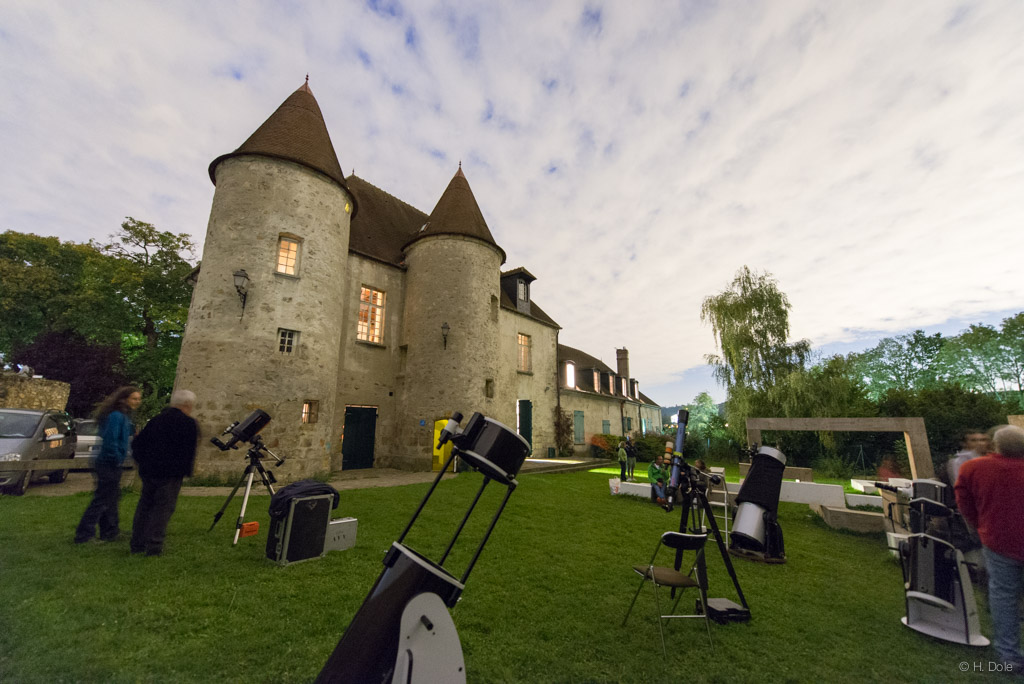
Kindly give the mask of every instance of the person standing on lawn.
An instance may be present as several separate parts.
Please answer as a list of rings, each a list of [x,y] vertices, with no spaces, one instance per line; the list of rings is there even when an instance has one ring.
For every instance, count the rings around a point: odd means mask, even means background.
[[[959,471],[964,463],[987,454],[992,448],[987,434],[979,430],[969,429],[964,432],[961,441],[961,449],[952,457],[947,460],[946,468],[949,486],[955,486]]]
[[[135,512],[130,547],[132,553],[145,553],[149,556],[157,556],[162,554],[167,525],[175,509],[183,478],[192,474],[199,437],[198,423],[191,416],[197,398],[190,390],[177,390],[171,396],[170,405],[150,421],[132,442],[134,458],[138,464],[143,486],[142,493]]]
[[[128,453],[130,440],[135,431],[131,418],[141,402],[141,392],[133,386],[123,386],[107,397],[96,410],[95,417],[98,423],[102,444],[94,465],[96,482],[93,498],[77,526],[74,538],[74,543],[86,543],[95,537],[98,523],[100,540],[113,542],[120,536],[118,507],[120,498],[122,467]]]
[[[635,446],[631,442],[628,436],[625,442],[625,447],[627,458],[627,470],[626,472],[628,481],[635,482],[635,467],[637,458],[637,454]]]
[[[627,482],[627,453],[624,447],[624,442],[620,441],[618,444],[617,456],[620,467],[620,482]]]
[[[1002,661],[1017,674],[1024,674],[1024,655],[1021,650],[1021,601],[1024,596],[1024,479],[1024,428],[1008,426],[996,431],[994,439],[995,452],[984,457],[969,460],[960,467],[955,486],[955,495],[960,512],[980,534],[988,577],[988,601],[994,630],[993,645]]]

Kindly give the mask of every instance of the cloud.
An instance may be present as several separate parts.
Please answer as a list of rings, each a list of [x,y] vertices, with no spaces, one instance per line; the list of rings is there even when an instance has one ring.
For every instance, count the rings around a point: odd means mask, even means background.
[[[561,341],[613,362],[615,347],[627,346],[641,387],[671,387],[715,349],[710,330],[698,321],[701,298],[722,291],[742,264],[772,272],[793,303],[792,333],[820,345],[847,343],[867,331],[880,335],[1020,307],[1024,289],[1014,258],[1024,247],[1024,47],[1024,17],[1013,4],[766,2],[738,5],[698,2],[621,5],[586,2],[414,3],[375,0],[325,4],[92,4],[13,1],[0,9],[3,96],[0,100],[0,227],[82,241],[112,233],[126,214],[202,241],[213,192],[205,169],[212,159],[237,147],[309,75],[344,170],[359,175],[426,212],[435,205],[460,160],[493,234],[513,265],[525,265],[537,278],[532,295],[563,327]],[[650,395],[666,404],[693,398]]]

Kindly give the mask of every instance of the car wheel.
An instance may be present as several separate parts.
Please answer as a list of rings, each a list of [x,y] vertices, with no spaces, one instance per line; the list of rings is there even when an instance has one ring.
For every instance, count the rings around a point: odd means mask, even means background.
[[[23,477],[18,484],[12,485],[11,489],[11,493],[17,496],[23,495],[27,489],[31,480],[32,470],[26,470]]]
[[[65,469],[65,470],[56,471],[49,474],[48,478],[50,482],[55,484],[59,483],[64,482],[68,474],[69,470]]]

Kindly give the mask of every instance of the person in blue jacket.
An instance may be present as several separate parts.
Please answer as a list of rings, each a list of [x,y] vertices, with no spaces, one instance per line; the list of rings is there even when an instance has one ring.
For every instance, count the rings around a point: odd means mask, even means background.
[[[102,445],[94,465],[96,484],[94,494],[77,527],[74,538],[75,543],[84,543],[93,539],[98,525],[100,540],[113,541],[120,537],[118,505],[120,500],[122,465],[127,457],[131,440],[135,432],[131,417],[141,402],[141,392],[133,386],[123,386],[107,397],[97,408],[95,415],[99,425],[99,433],[102,438]]]

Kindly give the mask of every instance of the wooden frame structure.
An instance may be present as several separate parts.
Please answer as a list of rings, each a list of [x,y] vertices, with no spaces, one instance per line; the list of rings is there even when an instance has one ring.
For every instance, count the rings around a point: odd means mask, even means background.
[[[762,444],[761,433],[766,430],[779,431],[823,431],[846,432],[902,432],[905,440],[911,469],[912,479],[934,478],[934,471],[923,418],[748,418],[746,424],[747,441],[749,445]]]

